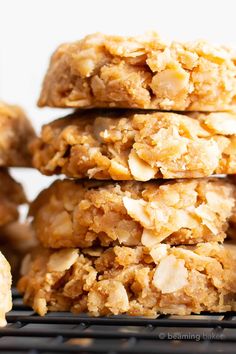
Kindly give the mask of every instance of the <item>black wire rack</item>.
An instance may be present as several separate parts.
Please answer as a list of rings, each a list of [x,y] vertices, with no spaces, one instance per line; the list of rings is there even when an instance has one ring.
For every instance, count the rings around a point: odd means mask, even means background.
[[[236,354],[236,313],[195,315],[183,317],[177,316],[160,316],[156,319],[136,318],[125,316],[115,316],[108,318],[97,318],[62,312],[50,313],[44,317],[40,317],[22,303],[22,297],[13,289],[14,306],[12,311],[7,315],[8,326],[0,329],[0,351],[7,354],[24,353],[32,354],[73,353],[107,353],[111,354],[120,353],[143,353],[176,354],[215,353]]]

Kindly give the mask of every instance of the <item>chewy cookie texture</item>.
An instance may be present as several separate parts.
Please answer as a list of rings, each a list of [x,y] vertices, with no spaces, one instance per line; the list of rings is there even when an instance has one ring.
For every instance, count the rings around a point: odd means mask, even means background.
[[[205,243],[194,246],[171,247],[165,243],[152,248],[139,247],[133,248],[116,246],[105,250],[99,249],[88,250],[71,249],[55,251],[46,250],[38,252],[36,255],[25,258],[22,269],[24,274],[18,285],[19,290],[23,293],[25,303],[33,307],[41,316],[50,311],[71,311],[76,313],[87,312],[93,316],[117,314],[128,314],[134,316],[145,316],[156,317],[158,313],[183,315],[205,311],[226,311],[235,310],[236,290],[236,271],[235,246],[220,245],[216,243]]]
[[[13,167],[26,167],[31,166],[32,162],[32,158],[29,147],[29,143],[35,138],[35,134],[30,122],[21,108],[17,106],[10,105],[0,102],[0,166]]]
[[[18,206],[27,202],[22,186],[13,179],[7,171],[6,169],[0,168],[0,226],[2,226],[17,219],[19,215],[18,210]]]
[[[31,205],[29,213],[37,240],[42,246],[29,251],[22,263],[22,276],[18,283],[18,289],[23,294],[24,302],[42,316],[49,311],[71,311],[75,313],[86,312],[93,316],[121,315],[155,317],[159,314],[187,315],[204,311],[221,312],[236,310],[236,245],[223,242],[227,236],[233,237],[236,220],[236,188],[233,178],[216,176],[236,174],[236,58],[232,51],[222,46],[213,46],[204,41],[189,43],[164,43],[156,33],[138,37],[118,37],[98,33],[86,37],[80,41],[61,45],[52,56],[38,103],[39,106],[68,107],[79,109],[71,114],[44,126],[40,136],[30,143],[34,167],[46,175],[63,174],[72,179],[58,180],[41,192]],[[8,238],[7,226],[2,232]]]
[[[140,108],[168,110],[187,110],[212,111],[229,110],[236,106],[236,74],[235,55],[231,50],[221,46],[214,46],[204,41],[199,41],[191,43],[182,43],[174,42],[167,44],[162,41],[157,34],[153,33],[138,37],[124,37],[105,35],[97,33],[90,35],[79,41],[61,45],[53,55],[44,82],[39,102],[40,106],[85,108],[90,107],[113,107]]]
[[[4,326],[6,325],[6,321],[5,316],[7,312],[11,310],[12,306],[11,289],[11,281],[12,283],[10,265],[0,251],[0,327]]]
[[[128,246],[142,245],[150,247],[162,242],[174,245],[183,244],[194,244],[201,242],[217,241],[222,242],[227,235],[228,223],[235,213],[235,186],[226,179],[213,178],[211,179],[189,179],[164,182],[160,181],[146,182],[115,182],[89,181],[85,182],[69,180],[57,180],[47,189],[41,192],[31,206],[30,213],[33,218],[33,226],[37,236],[43,246],[51,248],[105,246],[120,244]]]
[[[45,125],[42,130],[41,137],[35,140],[32,145],[34,166],[43,173],[49,175],[57,173],[61,173],[74,178],[84,178],[145,181],[155,178],[192,178],[205,177],[215,174],[231,174],[236,173],[236,113],[199,113],[195,112],[180,114],[168,112],[159,112],[123,110],[114,111],[94,110],[78,112]]]

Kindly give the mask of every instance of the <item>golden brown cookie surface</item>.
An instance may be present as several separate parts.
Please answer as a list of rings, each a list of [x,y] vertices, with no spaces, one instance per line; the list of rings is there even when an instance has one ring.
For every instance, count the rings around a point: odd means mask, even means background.
[[[100,249],[89,249],[81,251],[77,249],[70,249],[55,251],[44,250],[33,256],[28,255],[23,264],[23,275],[18,285],[19,290],[23,293],[25,303],[31,307],[42,316],[49,311],[71,311],[77,313],[86,312],[94,316],[105,316],[113,314],[128,314],[134,316],[144,316],[155,317],[158,313],[184,315],[203,311],[222,312],[235,309],[236,294],[235,253],[235,246],[220,245],[216,243],[205,243],[192,247],[172,247],[162,244],[149,249],[144,247],[131,248],[118,246],[104,250]]]
[[[22,188],[21,184],[16,182],[5,169],[0,168],[0,226],[2,226],[17,219],[19,214],[18,211],[18,206],[27,202],[26,197]]]
[[[33,142],[32,146],[34,166],[45,174],[63,173],[69,177],[78,178],[83,178],[145,181],[156,178],[192,178],[207,177],[213,174],[236,174],[236,113],[212,113],[208,114],[194,113],[179,114],[166,112],[158,112],[152,113],[148,112],[122,111],[94,111],[84,111],[55,121],[44,126],[40,137]]]
[[[30,224],[24,223],[20,223],[19,221],[15,221],[0,228],[0,249],[4,256],[5,256],[11,267],[11,271],[13,280],[13,285],[15,285],[19,278],[22,259],[24,258],[24,256],[37,246],[37,241],[34,236],[34,232]]]
[[[163,182],[159,181],[142,183],[143,182],[111,182],[91,181],[85,182],[69,180],[59,180],[55,182],[47,189],[41,192],[31,206],[30,214],[33,218],[33,225],[37,237],[44,246],[53,248],[76,247],[106,246],[120,244],[128,246],[144,245],[149,247],[162,242],[172,244],[194,244],[201,242],[217,241],[222,242],[226,236],[229,220],[235,215],[235,186],[224,179],[192,179]]]
[[[77,42],[61,45],[53,55],[44,82],[39,102],[39,106],[68,107],[80,108],[85,107],[113,107],[140,108],[168,110],[188,110],[213,111],[228,110],[235,106],[236,84],[236,75],[235,56],[232,51],[222,46],[214,46],[204,41],[198,41],[191,43],[180,43],[174,42],[166,44],[154,33],[138,37],[124,37],[105,35],[98,33],[88,36]]]
[[[30,122],[21,108],[17,106],[10,105],[0,102],[0,166],[11,167],[27,167],[32,165],[32,158],[29,147],[29,144],[35,136],[35,134]]]

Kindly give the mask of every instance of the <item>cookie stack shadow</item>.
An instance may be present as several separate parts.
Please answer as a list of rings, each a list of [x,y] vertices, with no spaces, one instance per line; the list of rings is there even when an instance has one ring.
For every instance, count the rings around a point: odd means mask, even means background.
[[[41,136],[33,142],[34,166],[45,175],[63,174],[68,178],[56,180],[48,189],[42,191],[31,206],[30,213],[33,219],[33,227],[42,247],[26,257],[22,265],[23,275],[18,285],[26,303],[41,315],[54,311],[86,312],[93,316],[119,314],[156,317],[159,313],[183,315],[205,311],[218,312],[234,310],[236,298],[236,250],[233,241],[225,241],[227,237],[234,238],[235,208],[236,189],[232,177],[224,177],[236,173],[236,116],[234,112],[236,99],[236,69],[233,54],[225,47],[215,47],[203,42],[166,44],[155,34],[133,38],[118,37],[95,34],[75,43],[61,45],[53,55],[44,81],[39,106],[74,108],[74,113],[43,126]]]

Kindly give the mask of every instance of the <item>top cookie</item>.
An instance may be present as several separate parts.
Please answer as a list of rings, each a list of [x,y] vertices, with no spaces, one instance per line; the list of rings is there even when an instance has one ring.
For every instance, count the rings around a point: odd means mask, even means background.
[[[157,34],[153,33],[138,37],[125,37],[105,35],[99,33],[88,36],[77,42],[61,45],[52,56],[48,71],[45,78],[38,106],[65,107],[117,107],[174,110],[188,110],[209,111],[230,110],[236,106],[236,58],[231,50],[222,46],[213,46],[204,41],[198,41],[191,43],[183,43],[173,42],[169,44],[163,43]]]
[[[0,166],[15,167],[24,167],[31,166],[31,154],[29,148],[29,144],[34,137],[35,139],[35,134],[30,122],[21,108],[17,106],[10,105],[0,102]]]

